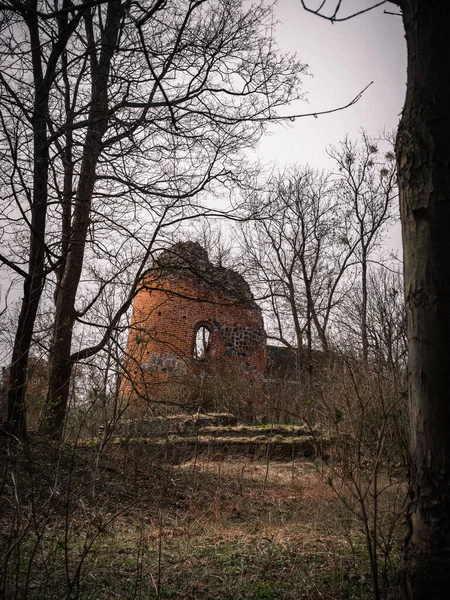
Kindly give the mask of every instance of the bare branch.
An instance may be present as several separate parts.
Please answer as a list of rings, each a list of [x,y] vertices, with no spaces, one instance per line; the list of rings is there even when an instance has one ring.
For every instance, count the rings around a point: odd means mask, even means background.
[[[20,267],[4,256],[4,255],[0,254],[0,261],[1,261],[6,265],[13,270],[18,274],[25,279],[29,279],[29,274],[24,271]]]
[[[373,10],[378,7],[391,2],[398,5],[400,3],[393,0],[382,0],[366,8],[354,12],[349,15],[343,17],[339,17],[339,12],[342,6],[342,0],[336,0],[336,4],[332,14],[330,15],[323,14],[321,11],[326,7],[327,0],[324,0],[320,6],[316,9],[308,8],[305,0],[301,0],[302,7],[308,12],[331,22],[332,23],[346,21],[363,14]]]

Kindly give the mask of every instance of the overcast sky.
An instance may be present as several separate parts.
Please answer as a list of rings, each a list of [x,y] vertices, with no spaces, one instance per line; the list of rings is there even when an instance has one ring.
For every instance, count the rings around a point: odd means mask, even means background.
[[[276,18],[279,22],[276,27],[275,36],[281,51],[296,52],[301,61],[308,64],[311,76],[304,78],[304,89],[309,103],[301,102],[290,108],[295,112],[317,112],[345,105],[372,81],[374,82],[357,104],[343,111],[328,115],[299,119],[287,126],[277,126],[260,142],[255,155],[268,165],[276,164],[281,168],[288,163],[297,163],[327,169],[332,167],[325,150],[330,144],[337,145],[347,132],[352,138],[356,138],[361,126],[374,136],[384,129],[388,131],[396,129],[404,99],[406,76],[406,50],[401,17],[384,14],[384,9],[395,11],[395,6],[390,4],[345,22],[333,24],[307,12],[302,8],[300,0],[279,0],[275,10]],[[370,5],[374,0],[343,0],[343,7],[348,11]],[[392,246],[396,249],[400,248],[400,237],[398,226],[392,235]],[[316,0],[307,0],[310,6]]]
[[[397,127],[404,100],[406,85],[406,48],[401,17],[383,13],[385,9],[394,11],[395,5],[389,4],[344,22],[333,24],[303,10],[300,0],[279,0],[275,11],[279,22],[276,28],[276,40],[282,50],[297,53],[299,59],[309,65],[310,76],[303,79],[308,102],[296,103],[295,112],[311,112],[325,110],[346,104],[372,81],[373,83],[356,105],[334,114],[296,120],[291,127],[274,127],[272,134],[264,138],[257,148],[257,155],[264,161],[277,163],[282,166],[289,161],[324,168],[328,167],[325,149],[330,144],[337,145],[347,132],[351,137],[357,137],[359,129],[363,127],[371,134],[375,135],[384,129],[391,131]],[[349,9],[370,4],[369,0],[343,0],[343,5]]]
[[[297,163],[330,170],[334,166],[326,154],[326,148],[331,145],[337,146],[347,133],[354,140],[362,127],[371,135],[397,130],[406,90],[406,45],[401,17],[385,13],[386,10],[396,12],[394,5],[389,3],[372,11],[343,22],[333,24],[307,12],[302,8],[300,0],[279,0],[275,10],[279,22],[276,27],[275,37],[281,50],[297,53],[298,58],[309,66],[310,76],[304,78],[303,86],[308,102],[300,102],[290,108],[294,113],[322,111],[345,105],[369,84],[373,83],[356,104],[342,111],[327,115],[297,119],[288,126],[276,126],[258,145],[255,155],[268,165],[275,164],[282,169],[287,164]],[[385,244],[397,252],[401,249],[400,225],[396,225]],[[342,5],[347,12],[373,4],[375,0],[343,0]],[[315,0],[306,0],[310,7]]]

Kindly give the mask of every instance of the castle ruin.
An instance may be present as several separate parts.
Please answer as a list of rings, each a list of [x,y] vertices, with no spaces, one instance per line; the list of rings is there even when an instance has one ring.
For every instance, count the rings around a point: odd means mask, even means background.
[[[206,409],[228,408],[214,405],[218,381],[231,386],[242,385],[247,386],[247,394],[260,395],[266,362],[266,336],[261,312],[245,279],[233,270],[211,264],[205,249],[196,242],[180,242],[162,252],[144,276],[134,302],[131,326],[127,342],[125,369],[121,390],[122,396],[132,398],[133,407],[143,413],[149,405],[150,400],[194,405],[198,403]]]

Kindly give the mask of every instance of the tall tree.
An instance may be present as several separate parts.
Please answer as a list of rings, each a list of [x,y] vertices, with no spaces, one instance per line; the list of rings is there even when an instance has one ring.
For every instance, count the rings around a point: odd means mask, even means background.
[[[397,137],[396,148],[404,256],[404,278],[408,333],[408,380],[411,426],[409,504],[407,515],[409,531],[405,546],[399,586],[392,597],[418,600],[447,598],[450,587],[450,406],[448,400],[448,374],[450,370],[450,353],[447,348],[450,335],[450,251],[449,242],[450,220],[450,119],[448,108],[450,103],[450,85],[448,80],[450,8],[446,0],[391,0],[401,11],[406,36],[408,61],[406,98]],[[338,22],[342,2],[336,2],[331,19]],[[307,9],[307,1],[300,0]]]
[[[395,206],[398,196],[396,181],[395,155],[390,148],[383,153],[380,148],[380,140],[372,137],[363,131],[360,139],[355,142],[346,137],[337,148],[332,147],[328,152],[338,168],[336,176],[336,190],[340,198],[345,231],[343,241],[353,252],[358,268],[356,279],[359,289],[357,308],[359,322],[357,327],[363,361],[367,364],[369,356],[369,328],[368,313],[370,268],[372,262],[376,260],[376,252],[380,247],[386,228],[393,224],[396,214]]]
[[[447,597],[450,586],[450,407],[448,400],[448,374],[450,370],[450,353],[448,349],[450,336],[450,249],[449,242],[450,220],[450,119],[448,109],[450,98],[450,85],[448,81],[450,13],[448,3],[443,1],[402,0],[401,5],[408,49],[408,74],[406,99],[398,132],[397,147],[404,255],[405,292],[408,324],[409,388],[411,419],[411,471],[408,522],[410,530],[406,545],[404,559],[405,579],[404,596],[416,600]]]
[[[355,246],[341,243],[345,233],[337,190],[327,175],[308,168],[295,167],[273,178],[264,185],[265,193],[259,193],[257,217],[243,228],[243,254],[248,272],[262,300],[268,300],[270,304],[271,321],[276,323],[272,337],[291,347],[312,349],[313,340],[317,339],[323,350],[328,350],[328,329],[332,312],[338,300],[343,276],[355,251]]]
[[[21,217],[28,228],[29,245],[27,265],[23,261],[23,257],[19,255],[16,261],[5,255],[0,256],[0,260],[23,278],[23,299],[16,332],[9,375],[8,402],[8,429],[18,437],[26,436],[25,407],[24,401],[28,358],[35,320],[47,272],[45,239],[47,212],[49,201],[48,184],[50,161],[50,149],[48,143],[48,118],[50,110],[50,91],[55,82],[58,64],[69,40],[79,25],[84,11],[82,6],[70,12],[71,0],[63,0],[60,15],[54,15],[53,26],[43,31],[41,27],[42,18],[39,14],[38,0],[29,2],[12,2],[2,6],[1,31],[2,42],[0,53],[2,63],[0,73],[2,120],[2,163],[6,172],[2,174],[2,183],[6,183],[6,201],[9,211],[11,203],[17,205],[11,220],[16,221]],[[60,28],[54,26],[59,17],[64,20],[64,26]],[[16,231],[7,236],[18,235]]]
[[[0,257],[6,265],[24,278],[24,301],[11,364],[9,430],[20,437],[25,433],[24,402],[27,357],[44,283],[54,291],[53,328],[50,345],[50,369],[46,419],[48,432],[60,435],[67,407],[70,373],[74,361],[88,357],[100,349],[132,300],[133,289],[114,316],[112,324],[102,323],[103,331],[99,341],[85,348],[74,346],[74,333],[78,323],[90,326],[97,298],[126,270],[135,290],[161,229],[205,210],[191,198],[218,183],[237,182],[242,172],[241,150],[257,141],[278,108],[298,97],[299,74],[305,69],[294,58],[278,54],[269,34],[272,21],[271,9],[263,4],[246,9],[242,0],[201,0],[133,3],[119,0],[74,4],[69,0],[53,3],[37,0],[33,3],[13,1],[5,3],[2,36],[2,102],[7,114],[1,136],[12,149],[11,158],[4,152],[4,187],[17,205],[18,217],[28,226],[23,235],[30,240],[30,259],[24,261],[13,242],[11,252]],[[89,281],[95,269],[102,277],[97,285]],[[12,218],[9,231],[13,240]],[[33,189],[28,180],[35,177]]]
[[[245,266],[261,298],[270,302],[271,322],[276,324],[274,337],[286,345],[305,346],[310,352],[313,345],[318,343],[324,351],[328,351],[330,326],[339,319],[339,330],[342,331],[343,315],[338,309],[345,297],[348,306],[349,289],[357,287],[359,293],[350,295],[357,303],[349,327],[355,334],[352,341],[366,363],[369,355],[369,320],[368,316],[370,263],[375,259],[375,251],[380,245],[385,228],[394,215],[394,201],[397,197],[395,160],[392,152],[382,153],[372,138],[363,132],[361,140],[354,142],[346,138],[338,148],[330,148],[329,153],[339,168],[336,173],[326,175],[307,168],[295,167],[271,179],[258,194],[257,217],[242,228]]]

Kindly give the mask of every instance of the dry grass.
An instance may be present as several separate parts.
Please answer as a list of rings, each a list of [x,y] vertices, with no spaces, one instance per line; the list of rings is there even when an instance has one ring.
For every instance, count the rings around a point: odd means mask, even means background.
[[[168,448],[142,443],[114,444],[101,455],[97,446],[65,447],[62,451],[36,442],[28,452],[21,451],[11,460],[3,457],[4,484],[0,521],[2,555],[12,551],[3,567],[2,597],[35,599],[78,598],[86,600],[174,598],[188,600],[278,600],[370,598],[369,568],[360,523],[341,504],[314,464],[304,459],[286,462],[269,460],[269,455],[230,457],[206,452],[184,461],[170,461]]]

